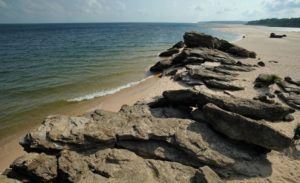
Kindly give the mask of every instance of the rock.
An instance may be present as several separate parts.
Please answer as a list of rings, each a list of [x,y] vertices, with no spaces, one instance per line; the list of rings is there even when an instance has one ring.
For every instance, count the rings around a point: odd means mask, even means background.
[[[209,103],[212,103],[225,110],[229,111],[249,117],[255,119],[263,119],[271,121],[280,121],[284,119],[286,115],[295,112],[295,110],[280,105],[268,104],[248,99],[227,97],[214,95],[202,91],[184,90],[179,90],[175,91],[165,91],[163,94],[164,98],[170,103],[175,105],[179,104],[192,106],[196,106],[196,105],[200,107],[205,105]]]
[[[170,68],[172,66],[171,61],[172,60],[167,59],[166,60],[162,60],[158,62],[153,66],[150,68],[150,71],[153,72],[161,72],[165,69]]]
[[[164,160],[181,163],[181,164],[194,167],[198,167],[203,166],[203,163],[197,159],[192,157],[188,156],[185,152],[175,148],[167,143],[156,141],[122,141],[117,143],[118,146],[122,148],[127,149],[134,152],[138,155],[145,158],[150,159],[157,159]]]
[[[260,65],[258,66],[265,67],[265,63],[261,61],[256,64]]]
[[[288,137],[280,132],[266,125],[261,121],[257,121],[247,118],[235,113],[225,111],[218,107],[212,104],[208,104],[203,107],[204,116],[207,118],[207,122],[216,130],[232,139],[240,141],[244,141],[250,144],[254,144],[263,147],[267,149],[276,150],[282,150],[290,146],[292,139]]]
[[[295,109],[300,109],[300,95],[291,94],[287,95],[281,92],[277,92],[277,96],[289,106]]]
[[[44,154],[31,153],[20,157],[14,161],[10,167],[11,167],[11,171],[8,173],[8,177],[15,178],[15,175],[19,175],[23,179],[25,178],[30,181],[39,182],[43,182],[47,183],[56,182],[57,174],[58,176],[57,167],[57,160],[55,156],[51,156]]]
[[[192,78],[200,80],[213,79],[220,81],[231,81],[235,80],[235,78],[231,76],[218,73],[208,70],[205,67],[201,66],[200,67],[196,67],[192,69],[189,70],[189,74]]]
[[[230,82],[219,81],[212,79],[210,80],[205,80],[204,82],[207,87],[212,88],[224,90],[236,91],[239,90],[244,90],[244,87],[239,86],[229,83]]]
[[[40,128],[27,135],[22,142],[23,147],[28,151],[51,152],[58,154],[65,151],[69,151],[86,152],[84,153],[99,151],[117,147],[124,142],[146,142],[140,144],[142,149],[147,147],[146,145],[152,142],[161,149],[165,149],[164,154],[157,154],[158,152],[149,151],[146,157],[156,157],[155,159],[171,160],[174,157],[182,156],[184,154],[191,159],[193,159],[194,164],[197,162],[218,168],[217,172],[239,172],[239,170],[233,168],[234,164],[242,159],[244,161],[251,161],[257,152],[251,148],[245,147],[240,144],[236,144],[217,134],[206,125],[192,120],[168,118],[156,118],[151,115],[150,109],[146,106],[137,105],[132,107],[124,106],[119,113],[111,113],[98,110],[94,112],[81,117],[54,116],[47,118]],[[132,150],[143,156],[142,151],[136,147]],[[169,151],[166,147],[173,147],[178,151]],[[78,171],[85,168],[78,165]],[[183,152],[179,154],[171,154],[176,152]],[[181,161],[179,158],[176,162]],[[67,169],[72,167],[66,166]],[[78,174],[75,171],[74,175]]]
[[[298,80],[294,80],[290,77],[285,77],[284,80],[289,83],[292,84],[299,86],[300,86],[300,81]]]
[[[280,63],[277,61],[272,60],[270,61],[268,62],[270,63]]]
[[[236,61],[233,59],[227,54],[223,52],[217,50],[213,50],[205,48],[186,48],[179,54],[173,58],[172,63],[173,64],[185,65],[187,64],[194,63],[198,63],[200,64],[204,62],[205,61],[217,62],[223,64],[227,64],[231,65],[236,64]],[[194,59],[188,59],[189,57]],[[197,60],[194,58],[198,58]]]
[[[270,38],[279,38],[288,37],[285,35],[278,35],[274,33],[271,33],[270,36]]]
[[[277,83],[281,81],[281,78],[279,76],[271,74],[261,74],[256,78],[255,82],[258,83],[259,83],[263,86],[267,86]]]
[[[300,94],[300,87],[299,87],[295,85],[289,84],[288,82],[284,81],[279,81],[277,82],[276,82],[278,86],[286,92],[291,93],[293,93]]]
[[[254,97],[254,100],[258,100],[265,103],[271,104],[275,104],[275,100],[269,99],[270,98],[266,95],[261,95],[257,97]]]
[[[197,32],[186,32],[183,37],[184,37],[184,41],[188,48],[189,47],[190,48],[201,47],[213,49],[217,49],[234,55],[242,57],[249,57],[254,58],[256,57],[256,53],[255,52],[251,52],[245,49],[232,44],[227,41],[223,40],[219,40],[219,39],[212,36]]]
[[[174,46],[173,44],[172,48],[176,48],[179,49],[184,48],[185,45],[183,41],[181,41],[177,42]]]
[[[13,179],[7,178],[6,176],[2,175],[0,175],[0,182],[3,183],[22,183],[20,181]]]
[[[165,69],[163,72],[163,76],[172,76],[176,74],[178,70],[178,68],[176,68],[170,67],[172,68]]]
[[[196,79],[194,79],[188,75],[186,75],[182,77],[181,80],[181,81],[190,86],[203,85],[204,85],[204,82],[200,80]]]
[[[169,57],[180,52],[179,51],[177,48],[171,48],[159,54],[159,57]]]
[[[235,77],[239,75],[239,74],[232,71],[230,71],[223,69],[219,67],[215,67],[211,68],[205,68],[212,71],[218,73],[226,75],[229,75]]]
[[[199,168],[199,174],[200,174],[199,178],[201,179],[197,179],[196,182],[203,183],[224,183],[224,181],[220,179],[220,178],[212,169],[207,166],[206,166]]]
[[[190,182],[195,179],[201,179],[204,175],[200,174],[199,170],[173,162],[154,160],[147,160],[142,158],[127,150],[117,149],[106,149],[95,153],[94,155],[83,155],[73,152],[68,152],[70,151],[63,152],[59,160],[59,169],[62,173],[60,182],[127,182],[138,183],[143,182],[147,183],[172,182]]]
[[[222,65],[217,68],[219,68],[225,70],[233,71],[246,72],[250,72],[256,69],[253,68],[248,66],[244,66],[230,65]]]
[[[201,64],[205,62],[203,58],[195,57],[188,57],[183,61],[183,65],[192,64]]]
[[[214,36],[207,35],[203,33],[195,32],[186,32],[183,37],[184,39],[185,44],[190,48],[199,47],[203,47],[213,49],[217,49],[220,47],[220,43],[218,39],[213,37]]]

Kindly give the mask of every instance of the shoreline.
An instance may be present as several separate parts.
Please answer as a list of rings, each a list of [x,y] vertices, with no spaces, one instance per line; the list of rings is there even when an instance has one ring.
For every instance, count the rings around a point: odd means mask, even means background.
[[[92,111],[96,109],[101,109],[107,111],[114,112],[118,112],[120,108],[124,105],[132,105],[138,101],[143,100],[151,100],[153,97],[161,95],[163,91],[167,88],[171,89],[181,89],[184,87],[179,84],[174,82],[169,79],[165,78],[160,78],[159,79],[157,75],[153,75],[146,78],[141,82],[135,85],[121,90],[115,93],[103,96],[94,98],[94,99],[77,102],[73,103],[72,109],[65,109],[57,114],[79,116]],[[12,162],[14,160],[25,153],[22,148],[19,144],[19,140],[27,133],[31,130],[37,127],[43,121],[41,121],[31,127],[26,128],[28,129],[23,129],[17,133],[14,133],[13,135],[6,137],[0,141],[0,172],[3,172]]]
[[[269,31],[259,29],[254,27],[242,26],[238,27],[231,27],[219,28],[219,30],[245,34],[246,38],[233,42],[236,44],[243,47],[257,52],[261,60],[265,62],[268,65],[257,72],[241,74],[241,77],[248,82],[250,77],[252,79],[256,77],[258,73],[275,73],[283,77],[287,74],[292,77],[300,78],[300,73],[298,72],[300,68],[300,63],[296,64],[300,55],[291,55],[291,53],[296,53],[298,43],[292,41],[300,40],[300,36],[299,33],[292,33],[288,32],[288,40],[283,39],[281,40],[274,40],[264,39],[269,33]],[[80,115],[95,109],[101,109],[114,112],[118,111],[123,104],[131,105],[140,100],[148,100],[155,96],[160,95],[164,90],[181,89],[185,87],[167,78],[152,77],[132,87],[127,88],[111,95],[101,97],[86,101],[79,102],[75,111],[71,111],[65,115]],[[6,144],[7,155],[11,157],[4,156],[2,151],[0,157],[1,163],[0,168],[0,172],[18,156],[20,156],[17,147],[22,148],[18,144],[16,148],[16,142],[18,142],[18,138],[12,138],[11,144]],[[247,97],[251,98],[257,94],[253,89],[249,89],[250,91]],[[283,50],[279,48],[283,44],[290,45],[291,46]],[[279,64],[269,64],[270,59],[279,61]],[[236,96],[246,95],[244,92],[236,92]],[[279,47],[272,45],[274,42],[279,43]],[[294,118],[299,119],[299,112]],[[16,153],[12,153],[12,149],[16,149]],[[261,41],[265,44],[257,44]],[[285,51],[290,55],[283,54]],[[3,148],[1,143],[1,151]],[[286,70],[281,68],[286,67]],[[247,63],[247,59],[244,61]],[[289,132],[291,129],[287,129]],[[2,163],[6,163],[6,166]],[[281,50],[276,52],[279,49]]]

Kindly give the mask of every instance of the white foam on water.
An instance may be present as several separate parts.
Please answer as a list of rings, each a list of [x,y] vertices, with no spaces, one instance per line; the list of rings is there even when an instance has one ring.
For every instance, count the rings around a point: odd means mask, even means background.
[[[143,79],[139,81],[127,83],[127,84],[120,86],[119,87],[110,89],[104,90],[97,92],[89,94],[84,96],[78,97],[72,99],[66,100],[69,102],[78,102],[82,101],[89,100],[99,97],[103,97],[104,96],[113,94],[118,92],[124,89],[129,88],[133,86],[137,85],[142,82],[148,79],[150,77]]]

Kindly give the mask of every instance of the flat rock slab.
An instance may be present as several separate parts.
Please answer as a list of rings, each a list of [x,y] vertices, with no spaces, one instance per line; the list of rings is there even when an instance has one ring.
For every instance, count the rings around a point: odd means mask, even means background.
[[[208,104],[203,107],[203,113],[209,124],[211,124],[214,129],[234,140],[243,141],[248,143],[257,145],[263,147],[267,149],[276,150],[283,150],[291,145],[292,139],[288,137],[280,132],[266,125],[266,123],[262,121],[258,121],[247,118],[235,113],[229,112],[222,109],[212,104]]]
[[[207,93],[202,91],[188,90],[178,90],[174,91],[167,91],[163,93],[164,98],[170,103],[175,105],[180,104],[184,104],[192,106],[196,106],[200,107],[205,105],[209,103],[212,103],[225,110],[246,116],[247,117],[255,119],[264,119],[270,121],[281,121],[285,119],[285,117],[291,113],[295,112],[295,110],[281,105],[270,104],[262,103],[263,102],[248,99],[228,97],[220,96]]]
[[[244,87],[239,86],[228,82],[213,80],[205,80],[204,82],[207,87],[216,89],[225,90],[236,91],[240,90],[244,90]]]
[[[199,80],[206,79],[213,79],[221,81],[232,81],[237,80],[234,77],[218,73],[208,70],[203,67],[196,67],[198,68],[191,69],[189,70],[189,74],[192,78],[197,79],[201,79]]]

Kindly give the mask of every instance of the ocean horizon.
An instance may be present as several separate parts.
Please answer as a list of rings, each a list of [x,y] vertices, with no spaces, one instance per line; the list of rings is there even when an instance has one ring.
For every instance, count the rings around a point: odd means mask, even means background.
[[[193,30],[206,33],[233,42],[241,37],[237,34],[221,32],[214,30],[211,24],[185,23],[111,23],[53,23],[31,24],[0,24],[0,93],[1,104],[0,109],[0,133],[10,128],[18,128],[19,124],[30,124],[37,114],[44,117],[56,111],[61,107],[86,100],[111,94],[135,85],[146,79],[149,75],[148,68],[159,60],[158,53],[169,48],[187,31]]]

